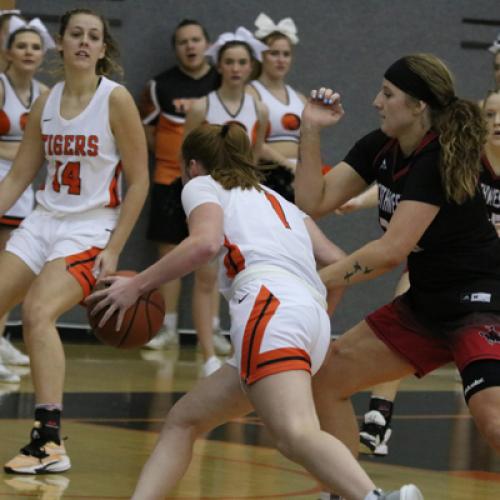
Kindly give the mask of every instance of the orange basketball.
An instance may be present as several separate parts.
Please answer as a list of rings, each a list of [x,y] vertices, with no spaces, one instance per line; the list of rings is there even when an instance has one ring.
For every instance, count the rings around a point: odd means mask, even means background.
[[[140,296],[135,303],[126,312],[120,330],[116,331],[116,325],[117,313],[113,314],[109,320],[101,328],[98,325],[106,309],[100,311],[96,316],[91,316],[90,312],[94,304],[87,309],[87,314],[90,325],[96,337],[104,344],[125,349],[141,347],[150,341],[158,332],[163,324],[165,309],[163,297],[157,289],[155,289]],[[119,271],[114,274],[121,276],[132,276],[138,273],[131,271]]]

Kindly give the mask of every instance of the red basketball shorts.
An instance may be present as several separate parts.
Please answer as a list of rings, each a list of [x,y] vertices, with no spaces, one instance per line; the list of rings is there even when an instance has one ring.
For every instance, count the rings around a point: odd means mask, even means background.
[[[409,306],[404,296],[396,298],[392,303],[380,308],[366,318],[367,323],[380,339],[414,366],[416,370],[416,375],[420,377],[445,364],[453,361],[460,371],[474,361],[488,359],[500,360],[500,314],[480,312],[469,314],[452,321],[444,323],[430,323],[421,321]]]

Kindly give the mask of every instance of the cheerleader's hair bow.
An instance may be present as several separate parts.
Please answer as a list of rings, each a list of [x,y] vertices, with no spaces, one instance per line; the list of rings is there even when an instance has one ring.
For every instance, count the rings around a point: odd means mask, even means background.
[[[260,13],[254,23],[257,28],[254,34],[259,39],[263,39],[274,32],[278,32],[288,37],[293,45],[297,44],[299,40],[296,26],[292,18],[288,17],[280,20],[276,25],[270,17],[263,13]]]
[[[17,16],[12,16],[9,21],[9,28],[8,35],[4,41],[4,49],[6,49],[9,41],[16,32],[22,29],[27,29],[32,30],[39,34],[43,43],[43,50],[45,53],[48,49],[52,49],[56,47],[55,42],[45,26],[39,18],[35,18],[28,22]]]
[[[229,42],[238,41],[243,42],[252,48],[253,55],[258,61],[262,61],[262,52],[267,50],[270,48],[260,41],[256,39],[250,31],[243,27],[239,27],[234,33],[230,32],[226,32],[220,35],[216,41],[206,50],[205,54],[209,57],[217,64],[220,50]]]
[[[22,12],[18,9],[3,9],[5,10],[0,10],[0,17],[4,16],[5,15],[11,15],[9,14],[16,15],[20,15],[21,13]]]
[[[498,53],[500,50],[500,33],[499,33],[493,43],[488,49],[488,50],[494,54]]]

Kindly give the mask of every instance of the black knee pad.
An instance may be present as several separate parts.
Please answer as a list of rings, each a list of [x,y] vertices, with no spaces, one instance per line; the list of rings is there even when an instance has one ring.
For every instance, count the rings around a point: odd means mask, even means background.
[[[462,380],[464,391],[464,396],[467,403],[471,396],[484,389],[490,387],[500,386],[500,360],[494,359],[485,359],[472,362],[463,369],[461,373]]]

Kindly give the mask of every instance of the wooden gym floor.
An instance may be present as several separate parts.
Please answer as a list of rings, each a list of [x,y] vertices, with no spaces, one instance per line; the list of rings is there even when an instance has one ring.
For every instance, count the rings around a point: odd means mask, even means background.
[[[123,351],[91,343],[65,343],[68,360],[63,431],[73,467],[67,474],[32,477],[0,474],[0,499],[126,499],[130,497],[142,465],[150,453],[165,414],[171,406],[196,380],[201,364],[200,356],[193,345],[170,351]],[[464,404],[454,368],[446,367],[421,380],[413,379],[404,382],[397,399],[389,457],[383,458],[365,458],[361,462],[377,484],[385,488],[394,488],[402,483],[413,482],[420,486],[427,500],[469,500],[500,499],[500,458],[493,453],[478,434]],[[318,483],[298,466],[282,457],[272,448],[269,437],[256,416],[251,415],[216,429],[196,446],[193,463],[172,499],[318,499]],[[29,374],[25,373],[19,386],[0,384],[0,460],[2,464],[27,443],[32,422],[33,390]],[[368,398],[366,393],[356,397],[355,404],[358,415],[365,411]]]

